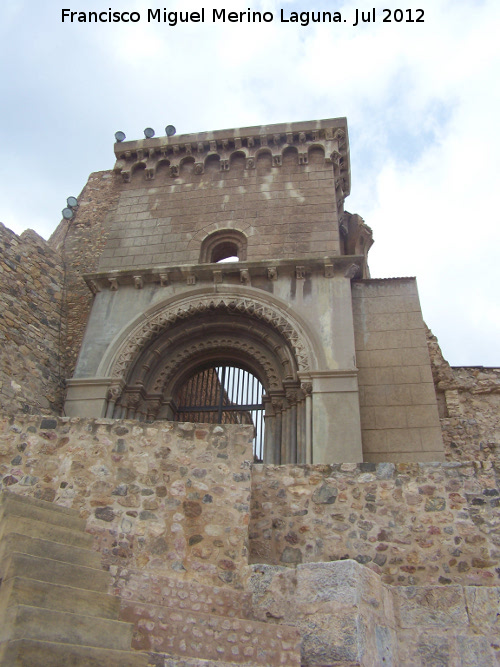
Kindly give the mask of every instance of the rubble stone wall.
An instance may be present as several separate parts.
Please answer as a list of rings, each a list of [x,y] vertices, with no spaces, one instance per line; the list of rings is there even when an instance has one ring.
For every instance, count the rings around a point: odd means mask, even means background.
[[[60,342],[66,330],[62,314],[63,296],[63,271],[61,257],[34,231],[28,230],[19,236],[0,223],[0,410],[5,413],[57,413],[61,410],[63,398],[63,375],[61,371]]]
[[[451,463],[394,464],[388,463],[297,466],[254,465],[252,475],[252,507],[249,531],[251,562],[293,566],[303,563],[354,559],[380,574],[384,583],[398,585],[461,584],[494,586],[500,575],[500,467],[490,462]]]
[[[239,586],[246,575],[250,485],[250,470],[252,427],[236,425],[200,425],[164,422],[149,424],[128,421],[27,417],[5,418],[0,421],[0,486],[14,492],[78,509],[87,522],[87,528],[95,537],[96,548],[102,553],[104,564],[191,578],[202,583]]]
[[[67,322],[66,334],[62,340],[61,353],[63,360],[64,375],[66,379],[72,377],[93,300],[93,296],[83,278],[83,274],[95,271],[109,232],[107,220],[116,205],[119,184],[117,175],[111,171],[103,171],[90,174],[88,181],[78,198],[78,207],[74,212],[74,217],[69,221],[63,220],[48,241],[51,247],[61,253],[65,266],[65,288],[66,292],[65,307]]]
[[[436,337],[427,329],[427,339],[434,383],[437,397],[446,456],[447,460],[462,461],[468,460],[489,461],[499,460],[500,455],[500,368],[470,367],[451,367],[444,358]]]

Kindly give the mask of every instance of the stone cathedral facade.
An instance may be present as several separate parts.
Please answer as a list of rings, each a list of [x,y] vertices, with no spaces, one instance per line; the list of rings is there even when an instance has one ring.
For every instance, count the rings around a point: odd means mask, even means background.
[[[241,366],[257,377],[264,389],[265,432],[264,463],[317,463],[443,459],[443,444],[423,322],[414,279],[370,280],[367,259],[373,233],[360,217],[344,210],[344,201],[350,190],[350,161],[345,118],[131,141],[115,144],[115,178],[120,181],[116,204],[106,215],[107,239],[95,271],[84,276],[95,296],[73,376],[69,380],[64,412],[69,416],[175,419],[176,398],[183,381],[208,362]],[[219,263],[232,256],[239,262]]]
[[[360,216],[344,210],[350,187],[349,138],[344,118],[121,141],[114,146],[115,168],[91,174],[69,219],[64,219],[48,242],[29,229],[19,237],[0,224],[0,665],[31,667],[70,664],[80,667],[342,667],[421,666],[494,667],[499,664],[500,552],[500,368],[450,368],[422,317],[415,277],[371,278],[367,261],[373,233]]]

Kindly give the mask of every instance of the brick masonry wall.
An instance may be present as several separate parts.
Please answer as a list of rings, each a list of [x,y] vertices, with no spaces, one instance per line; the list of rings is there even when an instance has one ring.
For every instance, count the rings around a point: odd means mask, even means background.
[[[218,162],[207,163],[204,174],[195,175],[192,162],[181,166],[179,177],[174,179],[168,175],[168,168],[159,169],[153,181],[147,181],[143,170],[136,170],[129,183],[123,183],[117,208],[110,219],[109,238],[100,262],[100,270],[107,270],[198,263],[203,237],[218,229],[233,228],[242,231],[248,238],[247,260],[254,260],[339,254],[335,185],[332,164],[326,164],[322,149],[311,149],[308,165],[299,165],[296,152],[285,152],[282,167],[271,167],[271,155],[263,154],[256,161],[256,169],[245,170],[245,158],[237,156],[232,160],[229,171],[221,171]]]
[[[0,419],[0,468],[1,486],[11,491],[78,509],[87,522],[88,529],[95,537],[96,548],[102,552],[103,564],[196,579],[202,583],[239,586],[246,575],[250,485],[250,468],[252,427],[236,425],[199,425],[161,422],[153,425],[126,421],[23,417]]]
[[[356,363],[359,370],[359,394],[364,460],[371,462],[383,462],[388,460],[398,462],[444,460],[441,431],[424,324],[422,319],[415,278],[360,281],[353,283],[352,294],[356,355]]]
[[[482,463],[357,464],[302,466],[254,466],[252,474],[252,508],[249,532],[251,562],[293,566],[302,563],[354,559],[380,574],[383,582],[396,585],[450,584],[495,585],[500,577],[500,467],[489,462]]]
[[[65,331],[62,315],[63,285],[63,273],[61,257],[39,236],[32,230],[27,230],[20,237],[0,223],[0,410],[5,413],[57,413],[61,410],[63,397],[63,376],[61,372],[60,341]]]
[[[87,321],[94,298],[82,277],[83,274],[95,271],[109,232],[108,219],[116,206],[121,180],[113,171],[91,173],[87,183],[78,197],[78,207],[73,218],[69,221],[63,220],[49,240],[50,246],[59,252],[63,258],[66,272],[65,287],[65,311],[67,319],[66,334],[62,343],[63,366],[65,379],[72,377]]]

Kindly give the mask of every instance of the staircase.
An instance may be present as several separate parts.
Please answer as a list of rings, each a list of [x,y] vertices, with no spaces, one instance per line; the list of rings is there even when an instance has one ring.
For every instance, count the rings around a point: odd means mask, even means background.
[[[147,667],[148,655],[130,651],[133,628],[131,624],[118,620],[120,603],[119,599],[107,593],[110,574],[100,569],[100,555],[91,549],[93,538],[85,532],[85,521],[80,519],[76,511],[35,499],[4,493],[0,497],[0,665],[7,667],[58,667],[62,665],[76,667]]]
[[[247,665],[263,667],[300,666],[300,637],[297,628],[256,621],[251,618],[251,594],[226,588],[206,586],[197,583],[156,576],[151,581],[143,573],[127,570],[125,580],[119,578],[115,583],[115,591],[120,593],[122,600],[120,619],[134,624],[133,648],[149,652],[153,664],[182,667],[219,665]]]
[[[38,500],[4,492],[0,497],[0,667],[7,667],[161,667],[300,667],[300,636],[295,628],[255,621],[250,618],[250,596],[227,588],[212,587],[168,578],[154,577],[154,586],[150,585],[152,574],[126,571],[126,582],[123,577],[111,584],[111,574],[100,569],[100,554],[91,550],[93,537],[85,532],[85,522],[76,511]],[[107,594],[111,588],[117,595]]]

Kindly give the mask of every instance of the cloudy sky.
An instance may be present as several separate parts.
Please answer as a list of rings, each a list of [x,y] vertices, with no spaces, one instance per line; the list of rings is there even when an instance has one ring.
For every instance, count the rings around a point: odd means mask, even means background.
[[[59,222],[67,196],[79,194],[90,172],[112,168],[114,132],[122,129],[129,139],[141,138],[144,127],[152,126],[160,136],[168,123],[183,133],[283,122],[348,116],[353,190],[345,208],[361,215],[373,229],[376,242],[369,255],[372,277],[417,276],[424,318],[439,340],[446,358],[454,365],[500,365],[500,312],[499,281],[500,217],[497,196],[500,192],[500,2],[496,0],[425,0],[376,4],[375,21],[354,26],[356,11],[369,12],[374,5],[357,0],[344,2],[268,0],[187,0],[157,4],[141,0],[75,1],[3,0],[0,9],[0,92],[1,136],[0,221],[17,233],[31,227],[47,239]],[[62,23],[62,11],[106,11],[139,12],[141,20],[135,23]],[[205,11],[205,22],[172,25],[147,22],[148,8],[172,11]],[[212,10],[273,12],[274,20],[265,24],[212,22]],[[342,23],[282,23],[281,9],[286,20],[295,12],[341,12]]]

